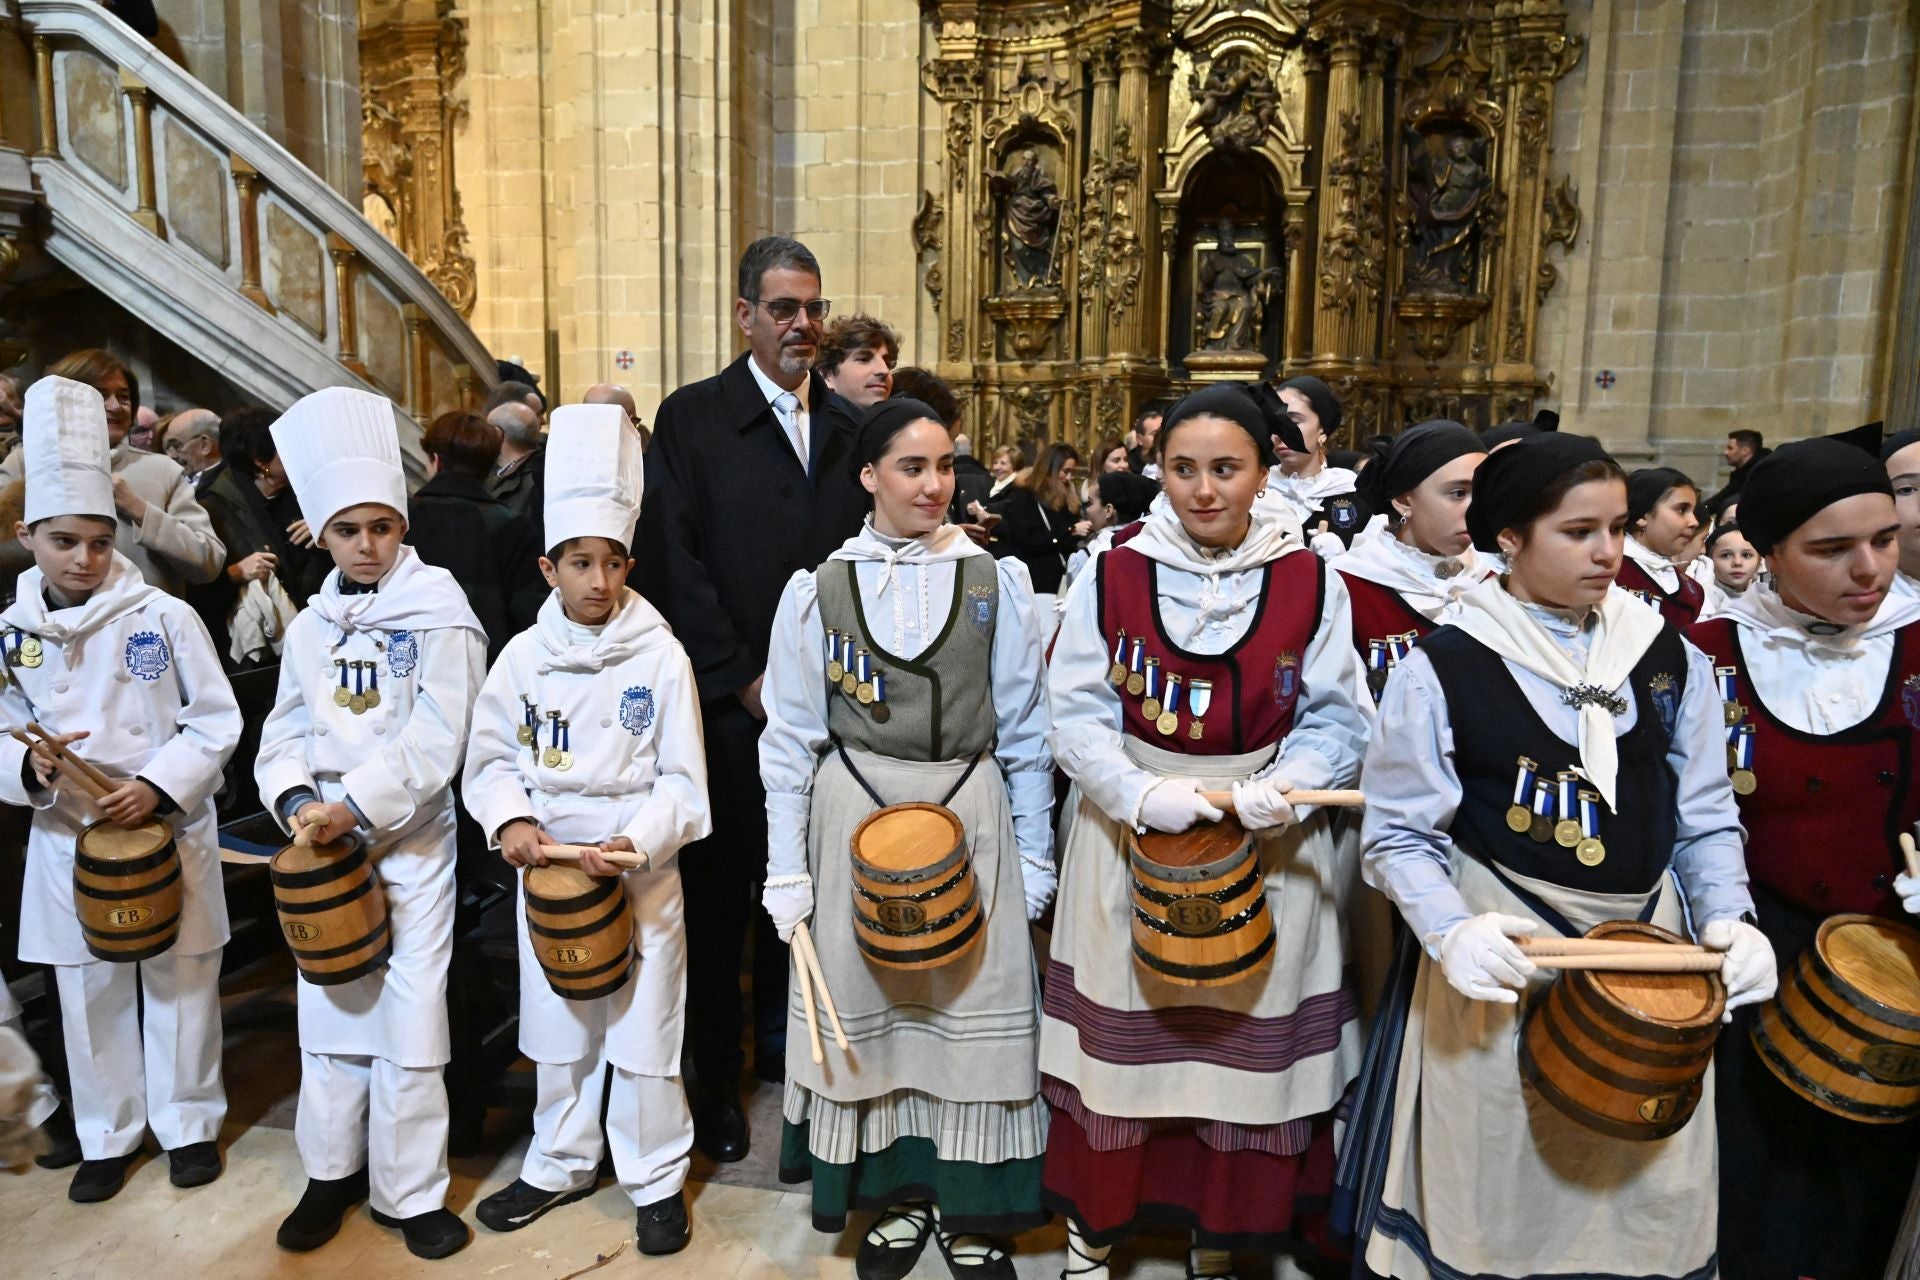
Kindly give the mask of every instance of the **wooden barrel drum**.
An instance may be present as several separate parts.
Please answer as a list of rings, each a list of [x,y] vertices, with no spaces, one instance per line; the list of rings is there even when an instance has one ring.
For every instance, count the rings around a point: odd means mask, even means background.
[[[73,875],[76,912],[87,949],[99,960],[136,963],[163,954],[177,940],[183,899],[182,868],[172,832],[165,822],[151,821],[129,829],[106,821],[91,824],[81,833],[74,859]]]
[[[526,919],[530,940],[550,988],[564,1000],[587,1001],[614,993],[626,982],[635,964],[633,920],[622,877],[595,877],[573,866],[552,865],[527,869],[524,882]]]
[[[1898,922],[1857,914],[1841,914],[1823,921],[1813,942],[1781,978],[1777,996],[1761,1007],[1750,1036],[1761,1059],[1789,1088],[1828,1112],[1864,1123],[1894,1124],[1920,1115],[1920,931]]]
[[[1271,963],[1276,938],[1256,842],[1233,817],[1198,825],[1183,833],[1127,833],[1131,886],[1133,953],[1138,962],[1169,983],[1197,987],[1218,986],[1242,980]]]
[[[1640,1141],[1663,1139],[1685,1127],[1698,1105],[1725,1009],[1726,991],[1717,972],[1667,973],[1576,969],[1564,971],[1527,1013],[1519,1048],[1521,1074],[1544,1101],[1588,1129],[1611,1137]],[[1685,944],[1686,939],[1653,925],[1614,920],[1595,926],[1586,937]]]
[[[392,947],[389,916],[384,894],[364,843],[350,837],[318,845],[288,845],[271,859],[270,872],[278,918],[300,972],[307,982],[321,986],[344,984],[377,972],[388,963]]]
[[[932,803],[910,803],[884,807],[864,819],[851,835],[855,943],[870,962],[889,969],[918,970],[946,965],[970,952],[983,933],[984,913],[979,902],[963,824],[952,811]]]

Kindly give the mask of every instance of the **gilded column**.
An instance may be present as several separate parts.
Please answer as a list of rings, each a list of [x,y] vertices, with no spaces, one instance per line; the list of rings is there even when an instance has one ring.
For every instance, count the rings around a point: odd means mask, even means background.
[[[1392,26],[1383,22],[1370,3],[1340,4],[1309,30],[1309,38],[1324,49],[1328,67],[1320,191],[1318,266],[1314,309],[1313,366],[1326,371],[1357,370],[1376,363],[1386,244],[1385,202],[1386,166],[1382,135],[1384,73],[1392,60]]]
[[[1097,360],[1109,354],[1116,320],[1108,294],[1106,242],[1110,188],[1108,173],[1113,150],[1120,77],[1120,39],[1108,35],[1081,49],[1079,56],[1089,75],[1090,97],[1086,176],[1082,183],[1077,233],[1079,238],[1076,328],[1080,337],[1074,348],[1082,360]]]
[[[1124,156],[1116,145],[1113,159],[1119,171],[1111,195],[1107,237],[1109,292],[1108,301],[1113,320],[1106,354],[1112,359],[1131,363],[1160,356],[1157,319],[1160,313],[1158,282],[1143,264],[1159,260],[1158,223],[1142,166],[1164,146],[1165,114],[1163,90],[1156,90],[1154,65],[1169,53],[1166,40],[1154,32],[1132,32],[1121,45],[1119,90],[1115,116],[1129,134]]]

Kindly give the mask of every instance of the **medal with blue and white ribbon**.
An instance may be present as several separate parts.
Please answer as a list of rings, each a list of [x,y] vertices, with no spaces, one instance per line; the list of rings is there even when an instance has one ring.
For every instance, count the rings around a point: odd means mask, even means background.
[[[516,731],[516,741],[523,746],[533,745],[537,737],[538,710],[527,695],[523,694],[519,697],[523,704],[523,722]]]
[[[1169,673],[1166,678],[1166,691],[1162,709],[1156,720],[1156,727],[1163,736],[1172,736],[1178,728],[1178,712],[1181,696],[1182,676],[1177,673]]]
[[[1730,752],[1732,767],[1729,779],[1733,789],[1739,795],[1751,795],[1757,790],[1757,775],[1753,772],[1754,748],[1754,730],[1751,724],[1741,724],[1737,730],[1737,737]]]
[[[1523,834],[1529,831],[1532,819],[1530,807],[1538,765],[1536,761],[1523,756],[1518,758],[1516,778],[1510,806],[1506,815],[1506,821],[1510,830],[1517,834]]]
[[[872,677],[872,699],[869,710],[876,723],[886,724],[891,718],[891,709],[886,700],[885,671],[874,671]]]
[[[1606,849],[1599,836],[1599,794],[1595,791],[1582,789],[1578,793],[1580,838],[1574,847],[1578,861],[1589,867],[1599,866],[1606,859]]]
[[[1418,633],[1411,632],[1388,637],[1387,641],[1391,660],[1389,665],[1393,666],[1405,660],[1418,638]]]
[[[837,684],[845,673],[845,669],[840,659],[840,634],[837,629],[829,628],[826,633],[827,678],[832,683]]]
[[[1145,679],[1143,663],[1145,642],[1144,638],[1137,637],[1132,640],[1129,662],[1129,674],[1126,681],[1126,689],[1129,694],[1137,697],[1141,695],[1145,688]]]
[[[1576,795],[1578,775],[1571,771],[1561,771],[1556,774],[1556,782],[1558,791],[1559,819],[1554,829],[1554,839],[1560,846],[1571,849],[1578,844],[1582,836],[1581,824],[1576,818],[1577,806]]]
[[[1535,780],[1528,835],[1538,843],[1548,843],[1553,839],[1555,820],[1556,803],[1553,784],[1542,777]]]
[[[1188,699],[1190,715],[1189,738],[1196,741],[1201,740],[1204,734],[1204,718],[1210,708],[1212,687],[1212,681],[1195,677],[1190,683],[1188,690]]]
[[[873,702],[874,693],[872,681],[871,655],[863,649],[857,655],[857,679],[855,689],[855,698],[863,705],[869,705]]]
[[[841,662],[842,672],[839,681],[842,692],[848,696],[853,696],[857,687],[858,681],[855,671],[855,643],[852,635],[843,635],[841,647]]]
[[[1142,713],[1149,723],[1156,723],[1162,711],[1160,699],[1161,677],[1160,659],[1156,658],[1147,658],[1144,676],[1144,699],[1142,703]]]
[[[1739,724],[1744,716],[1744,711],[1738,703],[1736,685],[1737,668],[1732,666],[1715,667],[1715,675],[1723,701],[1723,711],[1725,724],[1730,727]]]
[[[1388,675],[1389,653],[1386,641],[1371,638],[1368,643],[1367,668],[1367,684],[1375,702],[1379,703]]]
[[[1108,675],[1109,683],[1118,688],[1125,686],[1129,672],[1126,662],[1127,636],[1123,628],[1118,632],[1113,652],[1113,660]]]

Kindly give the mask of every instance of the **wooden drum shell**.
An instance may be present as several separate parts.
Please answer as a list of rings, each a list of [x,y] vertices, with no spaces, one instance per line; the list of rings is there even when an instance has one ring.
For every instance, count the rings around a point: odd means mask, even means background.
[[[348,838],[314,846],[286,845],[269,863],[278,921],[303,978],[312,985],[327,986],[351,982],[382,970],[391,958],[392,942],[389,915],[383,889],[364,843]]]
[[[177,941],[183,904],[182,866],[171,829],[157,819],[129,829],[104,821],[89,825],[78,838],[73,865],[73,886],[76,913],[87,950],[99,960],[126,963],[148,960],[164,953]]]
[[[1700,1100],[1725,1009],[1725,989],[1718,973],[1612,973],[1602,970],[1566,970],[1527,1012],[1518,1051],[1522,1076],[1542,1099],[1582,1126],[1607,1136],[1634,1142],[1668,1138],[1688,1124]],[[1586,937],[1683,944],[1686,940],[1654,925],[1617,920],[1596,925]],[[1683,1016],[1659,1017],[1631,1005],[1616,989],[1627,982],[1653,993],[1670,992],[1675,1003],[1689,1008]]]
[[[942,967],[972,952],[984,932],[985,916],[978,895],[963,822],[942,805],[921,802],[887,806],[864,818],[851,835],[854,942],[868,962],[884,968],[912,971]],[[899,843],[903,832],[913,833],[904,844]]]
[[[1164,981],[1180,986],[1211,987],[1240,981],[1271,964],[1276,940],[1257,840],[1230,817],[1180,834],[1126,832],[1134,960]]]
[[[588,1001],[615,993],[628,979],[636,962],[633,919],[622,876],[598,877],[571,866],[528,867],[524,878],[525,912],[530,941],[551,990],[565,1000]]]
[[[1867,915],[1843,914],[1824,920],[1812,945],[1803,949],[1792,968],[1781,976],[1777,997],[1761,1006],[1750,1037],[1758,1056],[1787,1087],[1827,1112],[1866,1124],[1895,1124],[1920,1116],[1920,981],[1911,970],[1920,962],[1920,932],[1904,924]],[[1847,962],[1836,963],[1837,949],[1848,945],[1844,936],[1861,929],[1871,930],[1888,944],[1888,981],[1896,986],[1911,983],[1903,1007],[1880,1000],[1839,971]]]

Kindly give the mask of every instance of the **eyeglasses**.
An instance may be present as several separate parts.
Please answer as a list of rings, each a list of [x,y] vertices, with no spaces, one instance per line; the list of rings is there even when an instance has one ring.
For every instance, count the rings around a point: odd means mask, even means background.
[[[773,320],[783,326],[791,325],[803,309],[811,321],[817,324],[825,321],[831,310],[831,302],[826,299],[816,299],[803,303],[793,298],[778,298],[770,300],[756,300],[756,305],[764,307]]]

